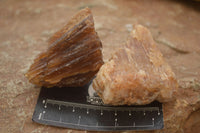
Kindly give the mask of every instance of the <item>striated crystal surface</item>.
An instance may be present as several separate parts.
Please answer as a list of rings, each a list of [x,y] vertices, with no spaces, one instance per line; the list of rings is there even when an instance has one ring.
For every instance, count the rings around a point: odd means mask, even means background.
[[[26,75],[30,82],[39,86],[43,86],[48,87],[57,86],[61,87],[65,86],[72,87],[78,86],[82,86],[88,83],[92,79],[99,69],[103,63],[102,56],[102,51],[101,53],[102,46],[101,42],[96,32],[95,33],[93,18],[91,11],[87,8],[77,13],[63,28],[52,36],[49,40],[49,45],[48,49],[40,54],[34,61]]]
[[[177,87],[177,82],[175,76],[170,67],[164,60],[162,54],[157,47],[152,37],[150,32],[144,27],[140,25],[136,25],[130,35],[126,43],[119,49],[115,53],[108,62],[103,65],[98,72],[96,77],[93,82],[93,86],[99,95],[103,100],[105,104],[120,105],[126,104],[130,105],[133,104],[140,105],[147,104],[155,100],[162,102],[170,101],[173,97],[173,93]]]

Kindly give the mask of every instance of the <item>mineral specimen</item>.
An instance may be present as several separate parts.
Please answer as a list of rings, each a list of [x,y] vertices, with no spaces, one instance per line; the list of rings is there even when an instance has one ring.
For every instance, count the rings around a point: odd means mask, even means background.
[[[65,86],[72,87],[78,86],[82,86],[88,83],[92,79],[99,69],[103,63],[101,50],[102,46],[101,42],[96,32],[95,33],[93,18],[91,11],[87,8],[82,10],[78,13],[59,31],[52,36],[49,40],[49,45],[48,49],[39,55],[34,61],[26,75],[30,82],[39,86],[43,86],[48,87],[57,86],[61,87]]]
[[[140,25],[136,25],[130,36],[125,44],[123,44],[122,48],[118,49],[111,59],[101,67],[96,77],[93,82],[93,86],[105,104],[120,105],[127,104],[129,105],[134,104],[138,105],[147,104],[155,100],[157,100],[161,102],[165,102],[173,99],[173,93],[177,87],[177,82],[175,76],[170,67],[164,60],[162,54],[157,47],[152,37],[150,32],[144,27]]]

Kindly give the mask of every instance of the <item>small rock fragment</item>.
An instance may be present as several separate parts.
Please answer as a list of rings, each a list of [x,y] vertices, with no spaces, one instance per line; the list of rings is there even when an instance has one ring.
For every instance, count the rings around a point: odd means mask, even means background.
[[[173,97],[173,93],[177,87],[177,82],[175,76],[170,67],[164,60],[162,54],[157,47],[152,37],[150,32],[144,27],[140,25],[136,25],[130,35],[126,43],[119,49],[116,52],[109,61],[102,66],[93,82],[93,86],[105,104],[120,105],[128,104],[129,105],[135,104],[136,105],[141,105],[150,103],[155,100],[162,102],[170,101]]]
[[[102,46],[101,42],[96,32],[95,33],[93,18],[91,11],[87,8],[82,10],[72,18],[64,28],[59,31],[52,36],[49,40],[49,45],[48,49],[39,55],[34,61],[26,75],[30,82],[39,86],[51,87],[55,86],[64,87],[64,86],[71,87],[82,86],[88,83],[92,79],[99,69],[103,63],[102,56],[102,51],[101,53]]]

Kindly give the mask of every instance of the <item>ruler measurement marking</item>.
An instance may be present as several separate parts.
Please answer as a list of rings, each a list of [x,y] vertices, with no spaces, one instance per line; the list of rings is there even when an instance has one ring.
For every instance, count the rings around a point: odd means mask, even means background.
[[[43,120],[44,116],[46,112],[43,110],[39,115],[38,119],[41,120]]]
[[[67,102],[55,100],[47,99],[46,102],[47,103],[62,105],[68,106],[72,106],[73,108],[76,107],[80,107],[78,108],[82,107],[83,108],[94,109],[101,110],[99,109],[106,110],[110,110],[112,111],[113,109],[119,111],[142,111],[144,110],[149,111],[153,110],[151,111],[158,111],[159,109],[159,107],[136,107],[138,108],[130,107],[113,107],[99,106],[84,104],[77,103]]]
[[[101,109],[101,115],[103,115],[103,111]]]
[[[42,114],[42,113],[40,113],[38,118],[40,121]]]
[[[75,112],[75,108],[73,106],[72,112]]]
[[[47,111],[42,111],[42,113],[40,113],[39,117],[41,118],[38,118],[44,121],[48,121],[51,122],[60,123],[68,125],[78,126],[87,127],[94,127],[105,128],[103,127],[108,128],[129,128],[133,127],[137,128],[138,126],[138,128],[142,127],[140,128],[145,127],[154,127],[154,120],[156,119],[152,118],[152,125],[140,125],[142,126],[138,125],[136,126],[134,121],[133,126],[119,126],[117,122],[118,121],[116,117],[115,121],[115,125],[113,126],[99,126],[97,121],[97,124],[95,126],[89,125],[80,124],[81,116],[78,117],[78,121],[77,124],[65,122],[62,121],[61,116],[59,120],[59,121],[52,120],[46,119],[45,120],[44,116],[46,112]]]
[[[115,127],[117,127],[117,121],[115,121]]]
[[[117,116],[117,111],[115,109],[115,116]]]
[[[115,127],[117,127],[117,117],[115,120]]]
[[[154,118],[152,118],[152,121],[154,127]]]
[[[127,111],[130,113],[127,115],[131,116],[132,114],[131,110],[132,111],[143,111],[143,115],[147,115],[145,114],[146,112],[144,111],[158,111],[158,115],[160,115],[160,111],[159,107],[141,107],[137,108],[133,107],[113,107],[99,106],[77,103],[61,101],[56,100],[47,99],[42,101],[42,104],[43,102],[45,108],[47,108],[47,104],[55,104],[59,105],[58,110],[61,110],[61,105],[72,107],[73,107],[72,113],[73,112],[75,112],[75,108],[77,107],[81,109],[82,108],[86,108],[87,110],[87,112],[85,113],[89,114],[89,109],[99,110],[101,111],[100,115],[103,115],[103,110],[112,111],[114,110],[114,115],[117,116],[117,111]],[[81,116],[78,117],[78,121],[77,124],[73,123],[63,122],[61,117],[60,116],[59,121],[46,119],[45,120],[44,116],[46,112],[47,111],[43,110],[42,113],[39,114],[38,119],[40,120],[57,123],[61,123],[63,124],[76,126],[87,127],[91,127],[108,128],[135,128],[150,127],[154,127],[154,118],[152,118],[152,124],[150,125],[135,125],[135,121],[132,126],[122,126],[118,125],[117,118],[114,119],[115,124],[113,125],[115,126],[100,126],[98,122],[97,122],[95,126],[91,125],[86,125],[80,124],[81,118]]]
[[[140,126],[134,125],[136,126],[132,125],[134,126],[120,126],[116,124],[116,126],[99,126],[98,123],[94,126],[95,125],[88,125],[80,124],[80,121],[79,124],[70,123],[66,122],[60,121],[51,120],[42,118],[43,121],[50,122],[59,123],[69,125],[75,126],[90,127],[96,127],[105,128],[103,127],[108,128],[126,128],[137,127],[135,128],[140,127],[154,127],[154,123],[151,125],[146,125]]]
[[[160,115],[160,110],[158,110],[158,115]]]
[[[130,109],[129,112],[129,116],[131,116],[132,115]]]
[[[79,116],[78,121],[78,125],[80,125],[81,116]]]

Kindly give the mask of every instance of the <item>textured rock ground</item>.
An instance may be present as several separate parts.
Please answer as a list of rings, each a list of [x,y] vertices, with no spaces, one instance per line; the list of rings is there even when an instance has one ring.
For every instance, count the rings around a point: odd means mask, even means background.
[[[87,6],[91,8],[94,16],[96,29],[102,41],[104,47],[103,52],[105,62],[110,56],[111,50],[114,50],[122,44],[132,29],[132,24],[140,23],[149,28],[152,33],[154,38],[158,43],[160,49],[167,61],[171,66],[177,77],[180,85],[176,101],[164,104],[164,109],[165,129],[154,132],[167,133],[180,133],[185,131],[187,133],[198,133],[200,125],[198,117],[200,114],[200,63],[200,31],[200,11],[198,3],[193,3],[174,1],[160,1],[156,0],[144,1],[131,1],[127,0],[109,1],[105,0],[93,1],[88,0],[84,1],[66,1],[62,0],[52,1],[28,1],[22,0],[18,1],[12,0],[1,0],[0,3],[0,133],[19,133],[23,132],[38,133],[51,133],[60,132],[58,133],[85,132],[40,125],[32,122],[31,119],[36,102],[39,93],[39,89],[28,82],[24,75],[28,69],[36,55],[46,48],[45,41],[56,31],[61,28],[70,18],[72,14]]]

